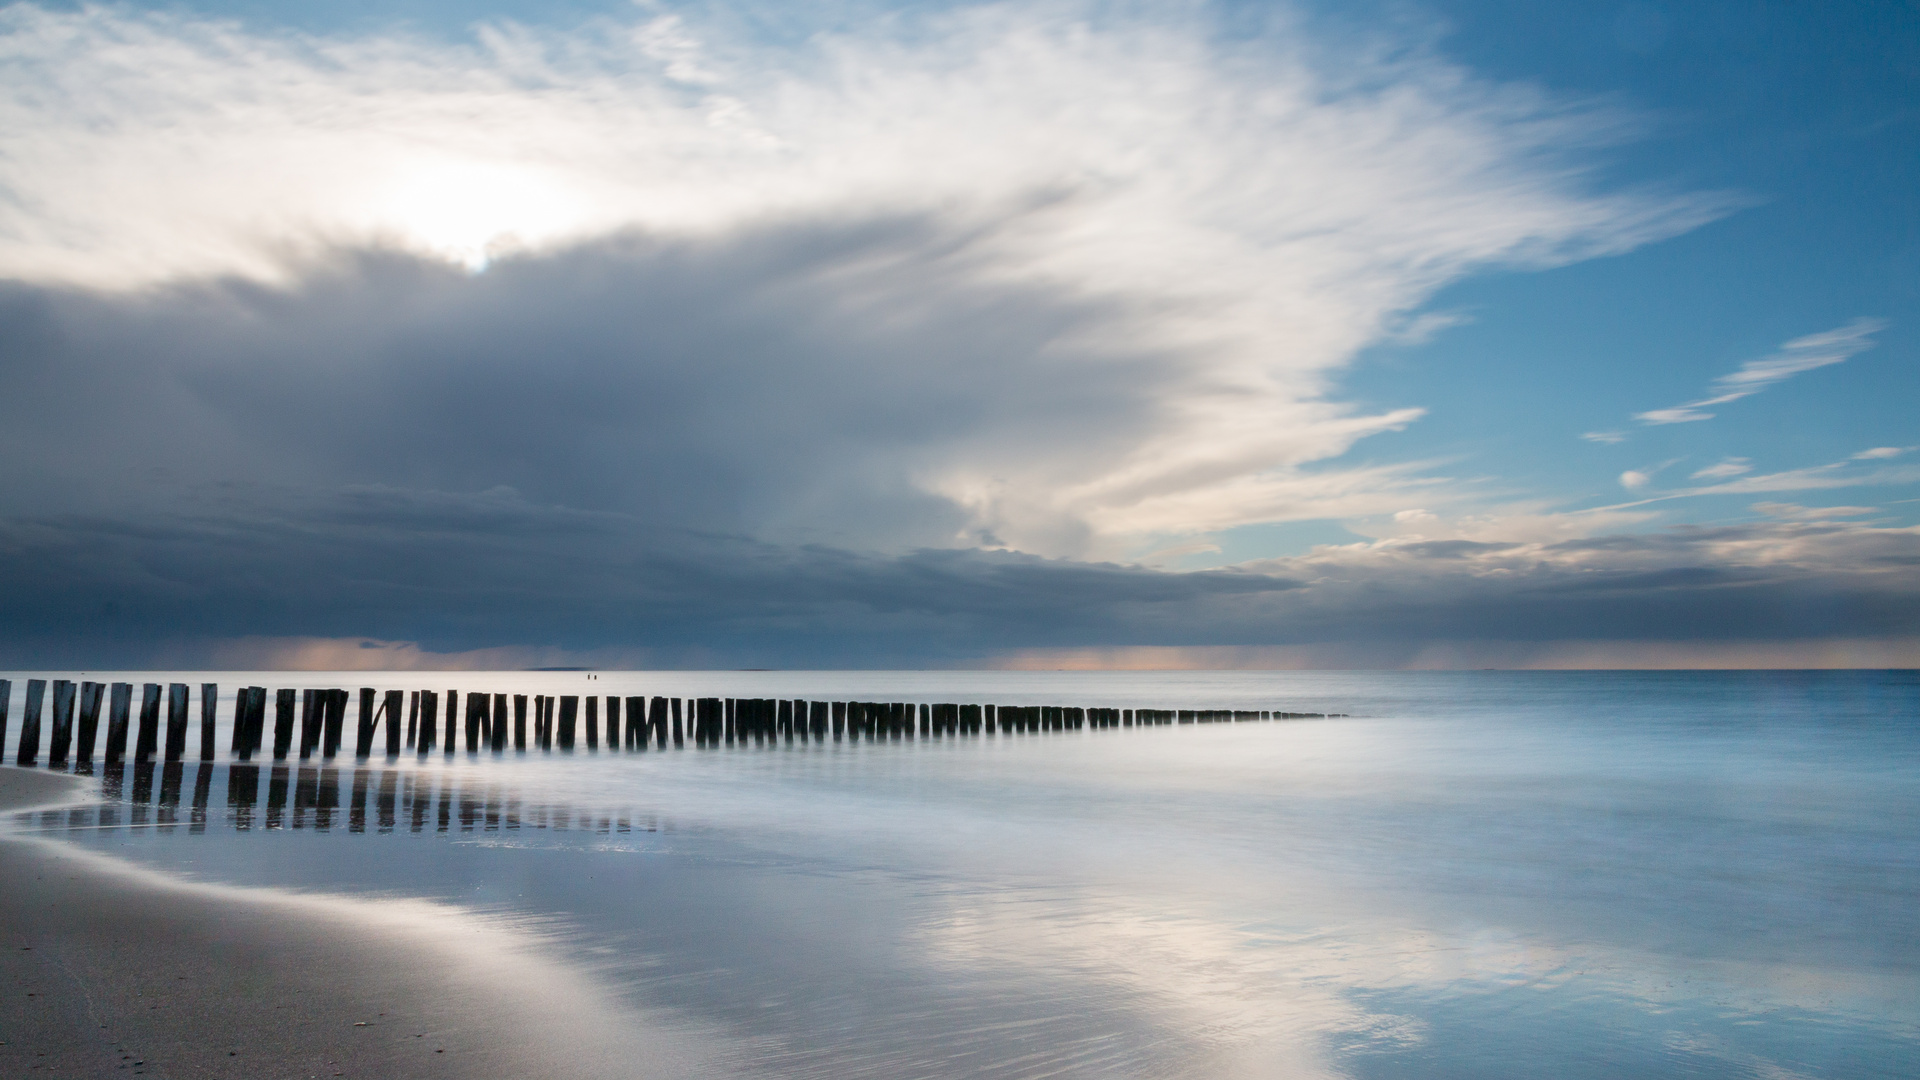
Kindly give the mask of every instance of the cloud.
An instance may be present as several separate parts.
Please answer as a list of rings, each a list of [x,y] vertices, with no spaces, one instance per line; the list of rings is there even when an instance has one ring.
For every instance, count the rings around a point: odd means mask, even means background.
[[[1448,642],[1767,642],[1830,637],[1859,642],[1920,637],[1920,530],[1794,521],[1525,542],[1393,539],[1331,547],[1227,570],[1183,574],[1002,552],[927,549],[892,555],[812,545],[788,546],[640,520],[534,505],[505,493],[461,497],[364,490],[262,505],[201,501],[171,512],[10,520],[0,532],[0,585],[10,601],[0,613],[0,637],[13,664],[293,663],[352,668],[360,655],[410,667],[587,663],[608,667],[947,666],[1076,649],[1298,647],[1331,663],[1438,664]]]
[[[1792,520],[1828,520],[1847,517],[1856,517],[1880,513],[1879,507],[1841,506],[1811,508],[1790,503],[1758,502],[1750,507],[1755,511],[1773,517]]]
[[[1895,457],[1913,449],[1913,447],[1876,447],[1854,454],[1852,460],[1877,460]]]
[[[1619,477],[1619,482],[1622,487],[1630,491],[1634,491],[1644,488],[1651,482],[1652,477],[1646,472],[1635,470],[1628,470],[1621,473]]]
[[[1188,8],[971,7],[766,45],[683,17],[562,32],[494,25],[470,42],[277,36],[180,15],[15,6],[0,12],[7,154],[0,165],[0,452],[11,468],[0,499],[0,642],[16,659],[166,655],[337,664],[369,652],[393,664],[532,663],[563,656],[659,665],[910,665],[1054,648],[1629,636],[1913,633],[1908,532],[1787,522],[1679,539],[1575,536],[1567,518],[1446,539],[1398,537],[1240,569],[1171,575],[1132,563],[1250,523],[1372,516],[1430,534],[1470,484],[1351,454],[1371,437],[1419,422],[1418,402],[1364,410],[1338,398],[1339,374],[1365,347],[1407,332],[1439,287],[1490,266],[1538,267],[1633,247],[1724,213],[1725,199],[1592,191],[1575,150],[1620,130],[1619,119],[1476,78],[1421,49],[1346,49],[1318,42],[1281,14],[1265,34],[1225,35]],[[1587,529],[1634,523],[1610,510],[1577,519]]]
[[[1608,445],[1617,444],[1626,440],[1627,435],[1619,431],[1591,431],[1582,434],[1581,438],[1588,441]]]
[[[1729,457],[1714,465],[1703,468],[1691,474],[1691,479],[1700,479],[1717,480],[1741,475],[1751,471],[1749,459],[1742,457]]]
[[[1621,119],[1477,79],[1429,53],[1319,43],[1278,12],[1265,34],[1231,36],[1182,6],[1117,9],[1065,5],[971,7],[770,44],[671,13],[562,31],[488,25],[471,42],[265,34],[181,14],[9,7],[0,16],[8,67],[0,109],[12,150],[0,163],[0,270],[20,283],[10,303],[50,337],[22,341],[33,365],[73,362],[88,374],[60,374],[35,394],[125,422],[98,446],[31,451],[39,492],[105,501],[138,468],[226,483],[354,483],[468,492],[504,485],[557,505],[638,511],[783,542],[826,541],[898,551],[921,545],[979,545],[1092,558],[1130,555],[1239,525],[1387,512],[1436,482],[1411,466],[1330,466],[1364,439],[1417,422],[1417,404],[1366,412],[1330,397],[1335,375],[1362,349],[1421,323],[1410,315],[1444,284],[1489,265],[1542,266],[1633,247],[1725,213],[1726,199],[1591,192],[1573,152]],[[164,403],[175,419],[149,418],[136,403]],[[187,446],[162,431],[189,422]]]
[[[1767,357],[1746,362],[1735,372],[1715,380],[1713,396],[1683,405],[1635,414],[1633,418],[1650,426],[1709,420],[1716,414],[1702,410],[1708,407],[1729,403],[1757,393],[1802,372],[1842,362],[1873,346],[1871,336],[1886,326],[1884,320],[1861,318],[1843,327],[1791,340]]]

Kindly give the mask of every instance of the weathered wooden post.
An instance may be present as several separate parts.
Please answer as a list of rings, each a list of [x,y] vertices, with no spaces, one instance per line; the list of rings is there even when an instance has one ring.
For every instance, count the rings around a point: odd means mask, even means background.
[[[314,689],[304,689],[299,692],[300,711],[299,715],[298,756],[303,762],[311,757],[313,749],[317,747],[320,739],[321,711],[318,704],[318,691]]]
[[[418,720],[420,712],[421,692],[416,690],[409,692],[408,715],[405,736],[405,749],[410,750],[414,749],[416,745]]]
[[[293,743],[294,733],[294,718],[296,703],[296,691],[291,688],[280,688],[275,691],[275,709],[272,757],[274,761],[285,761]]]
[[[151,762],[159,748],[159,713],[162,687],[158,684],[143,684],[141,706],[138,721],[134,759],[136,765]]]
[[[622,750],[620,714],[620,698],[609,695],[605,697],[606,705],[606,744],[609,751]]]
[[[491,748],[496,754],[504,752],[508,733],[508,694],[493,694],[491,716]]]
[[[527,748],[527,726],[528,696],[522,694],[513,696],[514,728],[514,748],[519,752],[524,752]]]
[[[53,680],[53,691],[52,714],[48,752],[48,768],[64,767],[68,762],[72,737],[75,697],[75,684],[69,680]]]
[[[345,715],[350,696],[346,689],[335,688],[324,691],[323,717],[322,754],[324,760],[331,760],[336,756],[343,741]]]
[[[491,700],[490,695],[476,692],[468,692],[466,700],[466,750],[471,754],[478,752],[482,735],[482,720],[490,710]]]
[[[628,696],[625,701],[625,725],[624,730],[625,746],[628,751],[646,751],[653,739],[653,730],[658,725],[659,713],[649,714],[646,710],[646,699],[642,696]]]
[[[29,679],[23,711],[21,734],[16,751],[16,765],[29,766],[37,763],[41,733],[41,714],[47,681],[43,679]]]
[[[560,697],[560,710],[558,740],[561,752],[570,752],[575,748],[580,700],[578,696],[566,695]]]
[[[684,748],[682,721],[682,699],[675,697],[670,700],[670,706],[673,744],[676,749]],[[654,701],[659,702],[658,697]]]
[[[168,713],[165,748],[165,762],[179,762],[184,755],[188,722],[189,686],[183,683],[171,683],[168,688]]]
[[[0,749],[3,751],[8,724],[12,684],[10,679],[0,679]]]
[[[419,755],[423,757],[433,750],[437,731],[438,713],[438,693],[433,691],[423,690],[419,692],[420,714],[420,723],[416,748]]]
[[[592,695],[585,698],[585,717],[586,745],[589,750],[597,751],[599,746],[599,695]]]
[[[386,752],[389,760],[395,759],[401,754],[403,733],[400,718],[405,705],[406,695],[404,691],[396,690],[389,690],[384,693],[381,710],[386,726]]]
[[[534,699],[533,738],[535,749],[546,749],[545,728],[547,709],[547,697],[543,695],[536,695]]]
[[[201,689],[200,761],[209,762],[216,760],[217,710],[219,693],[217,684],[203,683]]]
[[[370,758],[375,730],[378,722],[379,714],[376,704],[377,691],[370,687],[361,687],[359,693],[359,705],[356,730],[355,757],[357,761],[365,761]]]
[[[458,739],[458,726],[459,694],[458,690],[448,690],[446,697],[446,716],[444,738],[444,753],[451,758],[457,751]]]
[[[91,767],[98,736],[98,728],[105,684],[94,682],[84,682],[81,687],[78,723],[74,758],[78,766]],[[4,735],[4,723],[0,721],[0,740]]]
[[[253,696],[251,687],[242,687],[236,693],[235,714],[229,752],[234,759],[249,762],[256,748],[253,738],[252,718]],[[119,694],[117,684],[113,693],[117,703]],[[233,782],[230,771],[229,784]]]

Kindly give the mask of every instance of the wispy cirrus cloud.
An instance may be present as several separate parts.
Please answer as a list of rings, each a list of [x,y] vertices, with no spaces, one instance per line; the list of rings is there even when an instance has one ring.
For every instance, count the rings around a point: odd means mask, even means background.
[[[1861,318],[1841,327],[1788,341],[1773,354],[1743,363],[1737,371],[1714,380],[1712,396],[1682,405],[1634,414],[1634,418],[1649,426],[1705,421],[1716,415],[1703,410],[1754,395],[1799,373],[1842,362],[1873,346],[1872,335],[1885,327],[1883,319]]]

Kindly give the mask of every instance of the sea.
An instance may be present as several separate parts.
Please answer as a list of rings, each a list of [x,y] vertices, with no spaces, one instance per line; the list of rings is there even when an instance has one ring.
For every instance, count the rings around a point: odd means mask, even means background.
[[[699,1043],[698,1075],[807,1078],[1048,1077],[1358,1078],[1909,1077],[1920,1075],[1920,672],[566,672],[0,672],[14,681],[6,755],[13,762],[26,677],[191,684],[218,683],[218,762],[202,772],[192,731],[182,774],[96,773],[100,802],[71,810],[13,815],[7,826],[193,880],[330,897],[428,900],[442,919],[519,927],[605,1006]],[[444,753],[353,761],[353,709],[342,758],[289,763],[276,793],[271,760],[236,770],[228,752],[233,693],[241,685],[389,690],[1265,711],[1325,716],[866,741],[800,740],[667,749]]]

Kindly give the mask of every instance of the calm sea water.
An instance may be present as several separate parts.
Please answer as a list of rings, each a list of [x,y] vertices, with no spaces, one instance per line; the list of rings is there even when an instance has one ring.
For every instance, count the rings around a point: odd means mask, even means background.
[[[179,807],[125,779],[104,806],[15,821],[113,855],[207,880],[338,893],[419,896],[548,928],[542,946],[568,959],[618,1007],[720,1036],[703,1069],[715,1075],[819,1077],[1887,1077],[1920,1075],[1920,676],[1915,673],[669,673],[414,675],[91,672],[87,679],[294,686],[1290,710],[1352,714],[1344,718],[888,743],[414,760],[366,773],[367,812],[352,813],[353,763],[334,774],[340,807],[297,791],[283,812],[229,807],[224,730],[203,816],[190,809],[197,769],[189,762]],[[18,736],[21,683],[16,680],[9,744]]]

